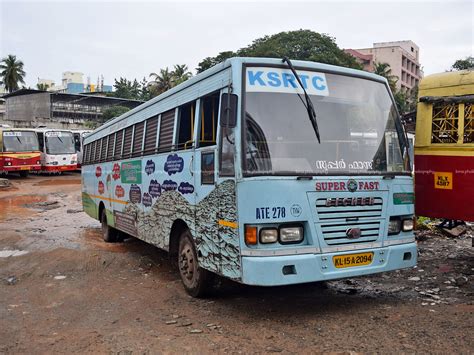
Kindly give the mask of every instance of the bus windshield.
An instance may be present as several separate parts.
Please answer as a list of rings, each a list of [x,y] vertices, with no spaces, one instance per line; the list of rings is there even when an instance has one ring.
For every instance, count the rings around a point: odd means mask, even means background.
[[[6,152],[18,152],[39,151],[38,139],[35,132],[29,131],[4,131],[3,134],[3,150]]]
[[[403,151],[406,147],[406,141],[392,99],[386,86],[380,82],[342,75],[304,71],[298,72],[315,108],[321,141],[319,144],[305,106],[304,99],[297,94],[302,92],[292,73],[287,69],[268,68],[247,68],[245,102],[244,168],[246,175],[275,174],[283,175],[356,174],[378,174],[400,172],[407,173],[409,169],[407,162],[403,158]]]
[[[51,132],[46,132],[45,136],[46,154],[72,154],[76,152],[74,143],[74,139],[72,133],[68,132],[50,131]]]

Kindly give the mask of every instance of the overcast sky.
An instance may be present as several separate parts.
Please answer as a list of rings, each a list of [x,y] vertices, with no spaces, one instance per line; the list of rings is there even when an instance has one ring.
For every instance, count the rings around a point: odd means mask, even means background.
[[[140,79],[164,67],[179,63],[186,64],[193,70],[202,59],[226,50],[235,50],[247,45],[257,38],[283,31],[307,29],[331,35],[341,48],[369,48],[375,42],[411,39],[420,46],[420,60],[426,74],[444,71],[457,59],[473,55],[474,15],[473,1],[400,1],[395,2],[327,1],[261,1],[257,2],[241,1],[186,2],[176,1],[50,1],[12,1],[0,0],[0,57],[13,53],[25,63],[27,85],[35,87],[38,77],[52,79],[59,83],[63,71],[79,71],[90,77],[94,84],[99,74],[104,74],[106,84],[113,84],[113,78],[123,77]]]

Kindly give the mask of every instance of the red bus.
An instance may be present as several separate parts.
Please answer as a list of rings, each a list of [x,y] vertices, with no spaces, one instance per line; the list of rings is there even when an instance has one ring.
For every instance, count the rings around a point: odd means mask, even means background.
[[[20,176],[27,177],[30,171],[39,171],[41,167],[39,146],[37,137],[34,130],[15,128],[0,128],[0,174],[19,173]]]

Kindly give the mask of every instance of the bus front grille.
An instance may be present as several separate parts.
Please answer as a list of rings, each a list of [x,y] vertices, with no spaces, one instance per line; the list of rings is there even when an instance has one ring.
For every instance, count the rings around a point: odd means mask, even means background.
[[[381,234],[381,220],[383,205],[383,200],[379,197],[374,197],[373,204],[362,206],[327,206],[325,198],[316,199],[316,206],[319,222],[320,230],[327,245],[336,245],[351,244],[373,242],[377,240]],[[348,238],[348,231],[355,228],[360,229],[360,236],[356,238]]]

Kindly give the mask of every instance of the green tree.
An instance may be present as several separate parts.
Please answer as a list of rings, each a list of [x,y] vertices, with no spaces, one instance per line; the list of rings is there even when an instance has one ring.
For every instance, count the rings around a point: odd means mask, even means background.
[[[459,59],[455,61],[451,68],[453,70],[463,70],[474,69],[474,57],[470,56],[469,56],[464,59]]]
[[[176,64],[178,65],[174,65],[174,69],[172,72],[173,82],[173,86],[179,85],[180,83],[184,82],[193,76],[192,75],[192,74],[188,69],[187,65],[183,64]]]
[[[389,84],[391,91],[395,94],[397,90],[396,89],[396,85],[399,79],[397,76],[392,74],[391,66],[387,63],[374,63],[374,73],[378,75],[382,76],[386,78]]]
[[[140,84],[135,78],[133,82],[125,78],[120,77],[119,80],[115,79],[113,96],[119,98],[138,100],[140,100],[141,93],[141,89]]]
[[[108,108],[103,111],[102,118],[102,122],[105,122],[113,118],[117,117],[130,110],[130,108],[123,106],[113,106],[109,108]]]
[[[234,56],[251,57],[260,57],[281,58],[286,57],[297,60],[305,60],[359,69],[362,68],[355,58],[348,54],[338,47],[333,37],[308,30],[302,30],[282,32],[269,36],[265,36],[255,40],[249,45],[240,49],[235,52],[229,51],[219,53],[216,57],[208,57],[202,60],[198,65],[197,71],[201,72],[226,59]]]
[[[159,74],[155,73],[150,73],[149,77],[153,79],[150,85],[155,96],[160,94],[170,89],[174,86],[174,79],[173,72],[170,71],[168,67],[160,70]]]
[[[4,84],[6,91],[11,92],[18,90],[20,88],[19,84],[25,84],[24,79],[25,75],[25,71],[23,69],[24,65],[22,61],[18,60],[15,55],[9,55],[4,57],[0,63],[0,84]]]
[[[49,89],[49,85],[45,83],[38,83],[37,85],[37,89],[43,91],[47,91]]]

